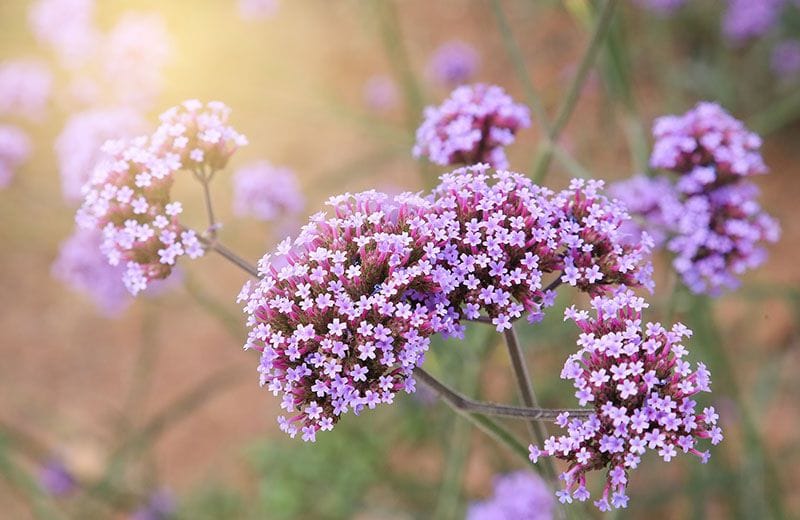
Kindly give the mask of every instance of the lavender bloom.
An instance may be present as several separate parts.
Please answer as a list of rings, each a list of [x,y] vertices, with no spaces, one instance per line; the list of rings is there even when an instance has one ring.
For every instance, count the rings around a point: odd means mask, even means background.
[[[92,171],[102,157],[101,148],[106,141],[133,137],[145,129],[145,122],[139,113],[131,109],[124,108],[91,110],[73,115],[68,121],[54,144],[59,163],[63,196],[69,202],[79,201],[83,196],[82,189],[90,177]]]
[[[162,88],[162,71],[171,54],[171,44],[165,21],[159,14],[129,12],[124,14],[104,39],[101,56],[104,78],[114,96],[114,101],[127,106],[148,107]]]
[[[31,150],[31,142],[27,135],[21,130],[14,126],[8,125],[0,125],[0,189],[5,188],[10,184],[14,174],[14,170],[24,162],[30,154]]]
[[[467,82],[473,78],[479,65],[479,56],[473,47],[462,41],[455,40],[443,44],[433,53],[428,64],[428,75],[435,81],[445,86],[452,88]]]
[[[385,112],[397,106],[399,98],[398,89],[393,79],[385,75],[376,75],[369,78],[365,83],[363,89],[363,99],[368,108],[377,112]]]
[[[800,75],[800,40],[794,39],[790,39],[781,42],[775,46],[772,52],[771,63],[772,70],[779,78],[789,79]]]
[[[727,9],[723,17],[722,26],[723,32],[727,39],[733,43],[740,44],[752,38],[762,36],[775,26],[778,20],[786,0],[729,0]]]
[[[666,242],[677,221],[682,215],[683,211],[679,197],[671,180],[667,176],[651,177],[638,175],[626,180],[617,182],[609,186],[609,194],[619,200],[628,210],[634,218],[626,221],[623,225],[623,231],[633,240],[637,240],[643,230],[653,238],[654,247],[659,248]]]
[[[373,191],[331,198],[327,204],[333,208],[333,217],[315,214],[293,242],[289,238],[280,244],[275,255],[268,254],[258,263],[262,279],[245,285],[238,300],[244,301],[249,333],[245,348],[258,350],[262,354],[260,366],[261,382],[276,395],[283,394],[282,406],[289,415],[278,417],[280,428],[292,437],[300,432],[304,441],[314,441],[319,430],[331,430],[343,414],[352,409],[355,414],[383,403],[391,403],[398,391],[414,392],[413,368],[421,364],[432,334],[440,332],[455,335],[462,333],[436,279],[430,246],[441,220],[428,221],[429,202],[410,193],[393,197]]]
[[[17,60],[0,63],[0,116],[14,115],[36,120],[43,116],[51,93],[52,75],[47,66],[40,62],[33,60]]]
[[[39,485],[44,492],[51,496],[59,498],[70,494],[77,489],[77,481],[62,462],[54,459],[47,462],[39,468],[38,479]]]
[[[224,103],[214,101],[204,104],[197,100],[189,100],[168,110],[160,116],[161,124],[152,137],[153,145],[158,148],[162,154],[178,156],[182,168],[193,172],[216,171],[223,169],[231,156],[238,148],[247,144],[247,138],[228,124],[231,111]]]
[[[702,102],[681,116],[663,116],[656,119],[653,126],[655,142],[650,161],[651,167],[670,170],[683,175],[678,184],[678,190],[687,194],[695,193],[735,181],[737,177],[742,177],[765,174],[767,169],[760,154],[761,140],[758,135],[748,130],[743,123],[730,115],[716,103]]]
[[[417,131],[413,155],[417,157],[424,156],[436,164],[443,165],[487,163],[497,168],[505,168],[509,165],[503,148],[514,142],[517,130],[531,126],[529,109],[521,104],[515,104],[501,87],[477,84],[457,87],[439,107],[428,106],[424,112],[425,120]]]
[[[723,289],[734,289],[739,286],[739,275],[762,264],[767,259],[766,251],[757,244],[765,241],[776,242],[781,234],[778,223],[763,211],[756,201],[759,189],[751,183],[741,182],[720,188],[709,193],[689,197],[684,203],[681,217],[677,222],[676,234],[668,243],[668,249],[676,254],[672,264],[692,292],[719,295]]]
[[[466,516],[466,520],[549,520],[553,518],[554,502],[552,493],[540,476],[530,471],[520,471],[512,473],[496,476],[494,480],[494,495],[488,500],[470,504]]]
[[[98,41],[98,34],[93,24],[95,0],[38,0],[32,4],[29,10],[29,24],[34,35],[40,42],[49,46],[57,53],[63,65],[70,67],[79,66],[89,59]]]
[[[305,204],[295,174],[287,168],[276,167],[265,161],[261,161],[240,168],[233,176],[234,188],[234,212],[239,216],[251,216],[264,221],[274,221],[293,216],[300,212]]]
[[[177,508],[174,496],[166,490],[158,490],[149,496],[147,503],[144,504],[131,515],[131,520],[167,520],[174,517]]]
[[[279,7],[279,3],[278,0],[238,0],[238,9],[240,17],[246,20],[260,20],[269,18],[275,15]]]
[[[611,298],[596,297],[591,302],[597,317],[592,318],[587,311],[578,311],[572,306],[564,315],[577,323],[582,332],[578,341],[579,351],[568,358],[560,377],[572,380],[581,406],[591,403],[596,413],[587,419],[571,418],[566,411],[556,422],[568,433],[547,439],[543,447],[530,446],[531,460],[535,462],[541,455],[554,456],[568,462],[569,468],[561,475],[565,488],[557,494],[561,502],[584,501],[590,496],[586,486],[586,472],[607,468],[606,481],[601,498],[593,503],[603,511],[627,506],[628,498],[625,493],[630,471],[636,468],[647,449],[655,451],[667,463],[680,452],[694,454],[706,463],[710,453],[698,451],[697,441],[708,438],[714,446],[722,440],[722,431],[716,424],[718,417],[713,408],[705,408],[701,413],[696,410],[697,404],[691,397],[699,392],[710,392],[710,374],[704,364],[698,363],[694,371],[685,359],[687,351],[680,341],[692,332],[680,323],[668,330],[658,323],[647,323],[642,331],[641,311],[648,305],[628,289],[621,289]]]
[[[761,141],[757,135],[747,130],[744,125],[714,103],[701,103],[682,116],[667,116],[656,119],[653,132],[656,140],[651,159],[651,166],[668,170],[679,175],[675,188],[681,208],[671,209],[667,220],[673,220],[672,236],[667,243],[668,249],[677,254],[672,264],[682,276],[685,284],[694,292],[718,295],[724,289],[738,286],[738,275],[763,263],[767,254],[757,243],[764,241],[777,242],[780,232],[777,222],[762,211],[756,200],[758,190],[742,178],[766,173],[767,169],[759,152]],[[664,198],[664,205],[673,204]]]
[[[686,0],[636,0],[636,3],[645,8],[660,15],[667,15],[672,13],[682,7],[686,2]]]
[[[51,268],[53,276],[77,291],[86,294],[92,299],[98,310],[108,317],[115,317],[121,314],[132,301],[122,281],[124,267],[110,265],[101,251],[102,237],[101,233],[95,230],[76,229],[74,233],[61,244],[59,254]]]
[[[427,246],[437,260],[439,282],[447,288],[454,306],[460,308],[467,319],[476,319],[482,310],[491,318],[498,331],[511,328],[511,323],[526,313],[529,321],[537,321],[543,317],[543,309],[554,302],[556,292],[545,287],[550,283],[565,283],[592,294],[603,294],[619,284],[651,286],[649,256],[650,240],[645,233],[638,244],[623,244],[620,227],[628,218],[623,208],[598,194],[603,182],[574,180],[568,190],[559,193],[537,186],[524,176],[499,170],[490,177],[486,173],[489,165],[475,165],[443,175],[441,185],[433,191],[434,210],[442,219],[441,231],[437,236],[442,242]]]

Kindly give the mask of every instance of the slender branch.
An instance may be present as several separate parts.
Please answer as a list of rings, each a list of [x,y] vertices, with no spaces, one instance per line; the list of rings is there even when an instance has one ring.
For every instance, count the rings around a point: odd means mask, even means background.
[[[205,204],[209,222],[209,227],[208,232],[211,238],[216,238],[218,225],[215,218],[210,191],[209,183],[211,176],[202,175],[197,177],[200,181],[203,189]]]
[[[540,148],[534,169],[533,180],[538,184],[543,183],[554,152],[554,147],[574,110],[590,70],[594,63],[601,46],[610,26],[617,0],[607,0],[603,6],[595,26],[587,48],[582,57],[575,76],[569,86],[567,92],[559,106],[554,122],[549,129],[545,128],[549,142],[545,142]],[[559,151],[563,154],[563,150]]]
[[[231,262],[238,267],[254,277],[259,278],[260,274],[257,268],[226,247],[221,244],[215,239],[211,239],[198,234],[198,238],[203,245],[219,254]]]
[[[515,375],[520,396],[524,405],[530,408],[539,408],[538,400],[535,394],[525,360],[517,338],[515,330],[512,324],[511,328],[507,329],[503,332],[508,349],[511,362]],[[544,425],[534,420],[529,420],[528,425],[529,431],[539,446],[543,445],[547,435]],[[550,458],[546,458],[544,468],[546,475],[552,483],[556,483],[556,475],[555,468]]]
[[[537,421],[555,421],[558,415],[565,412],[569,413],[571,417],[587,417],[593,415],[595,411],[588,409],[543,409],[531,407],[522,407],[475,401],[448,387],[422,368],[417,367],[413,371],[415,378],[427,386],[454,409],[468,413],[509,418],[513,419]]]

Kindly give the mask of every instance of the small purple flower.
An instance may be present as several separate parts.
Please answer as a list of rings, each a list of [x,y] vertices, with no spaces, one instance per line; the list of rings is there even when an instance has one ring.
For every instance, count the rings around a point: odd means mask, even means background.
[[[528,107],[514,103],[501,87],[481,84],[457,87],[439,107],[430,106],[425,109],[423,124],[418,128],[413,153],[415,157],[426,157],[433,163],[444,165],[487,163],[496,168],[505,168],[509,165],[503,148],[514,142],[516,133],[522,128],[527,128],[531,125]]]
[[[480,60],[478,54],[472,46],[462,41],[454,40],[443,44],[435,50],[428,64],[428,75],[435,81],[445,86],[452,88],[470,81],[476,73]]]
[[[0,116],[21,116],[35,120],[41,119],[49,101],[53,81],[51,72],[45,64],[34,60],[16,60],[12,61],[0,62]]]
[[[59,498],[70,494],[77,489],[78,484],[75,478],[63,463],[56,458],[47,462],[40,467],[38,475],[38,481],[40,486],[43,491],[51,496]]]
[[[15,172],[16,168],[26,161],[31,151],[31,142],[27,135],[21,130],[14,126],[0,124],[0,189],[6,188],[10,184]]]
[[[467,520],[549,520],[553,518],[554,502],[551,492],[543,480],[537,474],[527,471],[520,471],[512,473],[496,476],[494,480],[494,495],[485,501],[471,503],[466,514]]]
[[[36,0],[29,9],[29,22],[31,30],[38,41],[51,47],[57,54],[62,64],[69,67],[76,67],[86,62],[92,54],[99,39],[98,31],[94,26],[94,16],[95,0]]]
[[[670,179],[666,176],[650,177],[643,175],[637,175],[628,179],[611,184],[608,189],[609,193],[623,204],[634,218],[627,221],[624,230],[633,240],[637,240],[642,231],[646,231],[653,239],[654,247],[659,248],[666,242],[675,223],[682,213],[683,209],[679,199],[679,195]]]
[[[234,190],[233,208],[235,213],[240,216],[252,216],[264,221],[284,220],[293,217],[302,210],[304,203],[304,198],[300,190],[295,174],[287,168],[276,167],[265,161],[260,161],[240,168],[233,176]]]
[[[397,86],[395,82],[391,77],[384,75],[373,75],[364,84],[362,93],[364,102],[369,109],[378,112],[386,112],[396,107],[399,101],[399,95]]]
[[[771,59],[771,67],[773,72],[780,78],[789,79],[797,77],[800,72],[800,40],[794,39],[789,39],[779,43],[773,48]]]
[[[781,11],[785,5],[785,0],[728,0],[728,6],[722,21],[722,28],[725,36],[731,43],[741,44],[750,39],[762,36],[771,30],[778,22]]]
[[[710,390],[709,374],[701,362],[694,371],[681,359],[687,352],[681,341],[691,335],[691,331],[680,323],[668,330],[658,323],[647,323],[642,331],[642,311],[648,305],[630,290],[621,288],[611,297],[595,297],[592,302],[596,317],[592,318],[572,311],[566,313],[567,318],[574,320],[582,332],[578,341],[579,351],[567,359],[564,373],[578,391],[591,392],[595,413],[587,418],[570,420],[566,426],[567,434],[549,437],[542,449],[530,446],[531,460],[547,454],[568,462],[568,468],[561,476],[565,486],[560,495],[566,501],[571,497],[586,500],[586,473],[607,467],[606,483],[601,498],[594,503],[602,510],[627,507],[626,492],[630,471],[638,466],[641,456],[647,449],[655,450],[667,463],[680,452],[692,453],[705,461],[708,456],[695,448],[696,440],[709,439],[713,445],[722,440],[721,430],[716,426],[716,414],[709,408],[698,414],[692,395]],[[625,377],[622,383],[600,379],[596,375],[605,372]],[[573,364],[586,368],[580,371],[566,370]]]

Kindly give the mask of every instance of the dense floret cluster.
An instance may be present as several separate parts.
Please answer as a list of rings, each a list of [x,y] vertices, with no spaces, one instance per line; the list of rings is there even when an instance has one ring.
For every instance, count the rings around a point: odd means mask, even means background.
[[[334,215],[316,214],[293,242],[288,239],[279,246],[277,258],[267,254],[260,262],[261,280],[245,286],[239,298],[245,301],[250,331],[246,348],[261,351],[261,380],[275,395],[283,394],[282,406],[289,415],[279,417],[280,427],[292,437],[299,432],[305,441],[313,441],[318,430],[329,430],[349,409],[358,414],[361,410],[392,401],[399,390],[413,391],[412,370],[422,362],[432,334],[439,333],[459,335],[461,331],[435,281],[435,267],[429,248],[438,223],[427,220],[430,203],[411,194],[392,197],[372,191],[329,199]]]
[[[447,165],[487,163],[496,168],[505,168],[509,165],[503,148],[514,142],[516,132],[531,125],[528,107],[514,102],[501,87],[482,84],[460,86],[455,89],[444,103],[438,107],[430,106],[425,109],[424,121],[417,131],[416,142],[413,151],[415,157],[426,157],[435,164]]]
[[[566,317],[574,321],[582,331],[578,344],[581,350],[567,359],[561,378],[572,380],[581,406],[592,405],[596,413],[588,418],[570,418],[567,412],[560,415],[557,422],[568,433],[548,438],[543,447],[531,446],[531,458],[535,463],[540,456],[553,456],[568,462],[569,466],[561,477],[566,487],[557,493],[562,502],[589,499],[586,483],[586,472],[607,469],[606,485],[595,505],[602,510],[626,507],[628,498],[625,492],[630,471],[636,468],[647,449],[655,451],[667,463],[680,452],[696,454],[705,462],[710,454],[698,451],[697,440],[708,439],[715,445],[722,440],[721,430],[716,424],[718,417],[712,407],[697,411],[697,403],[692,398],[697,392],[710,392],[710,372],[699,362],[694,370],[685,358],[688,353],[681,340],[690,336],[692,332],[680,323],[668,330],[658,323],[642,323],[641,311],[648,305],[629,290],[621,289],[611,298],[594,298],[592,303],[596,316],[591,318],[587,311],[578,311],[573,307],[566,310]]]

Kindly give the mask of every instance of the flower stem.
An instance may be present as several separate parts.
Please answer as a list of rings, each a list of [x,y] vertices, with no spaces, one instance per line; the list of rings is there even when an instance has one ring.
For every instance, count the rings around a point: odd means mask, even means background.
[[[216,252],[238,267],[254,277],[259,278],[260,274],[255,266],[251,264],[225,246],[221,244],[215,239],[208,238],[198,234],[199,241],[208,248]]]
[[[575,76],[569,86],[567,92],[558,108],[554,122],[549,128],[545,128],[549,142],[540,147],[534,170],[533,179],[538,184],[543,183],[551,161],[558,138],[568,122],[576,105],[591,68],[594,64],[602,43],[608,31],[617,0],[607,0],[603,6],[596,23],[588,46],[582,57]]]
[[[525,360],[517,338],[515,330],[512,324],[512,327],[504,331],[504,335],[521,399],[524,405],[529,408],[539,409],[538,401],[535,394]],[[545,427],[541,422],[531,419],[528,423],[529,431],[539,446],[543,446],[547,433]],[[550,458],[545,458],[544,471],[553,486],[557,483],[555,468]]]

